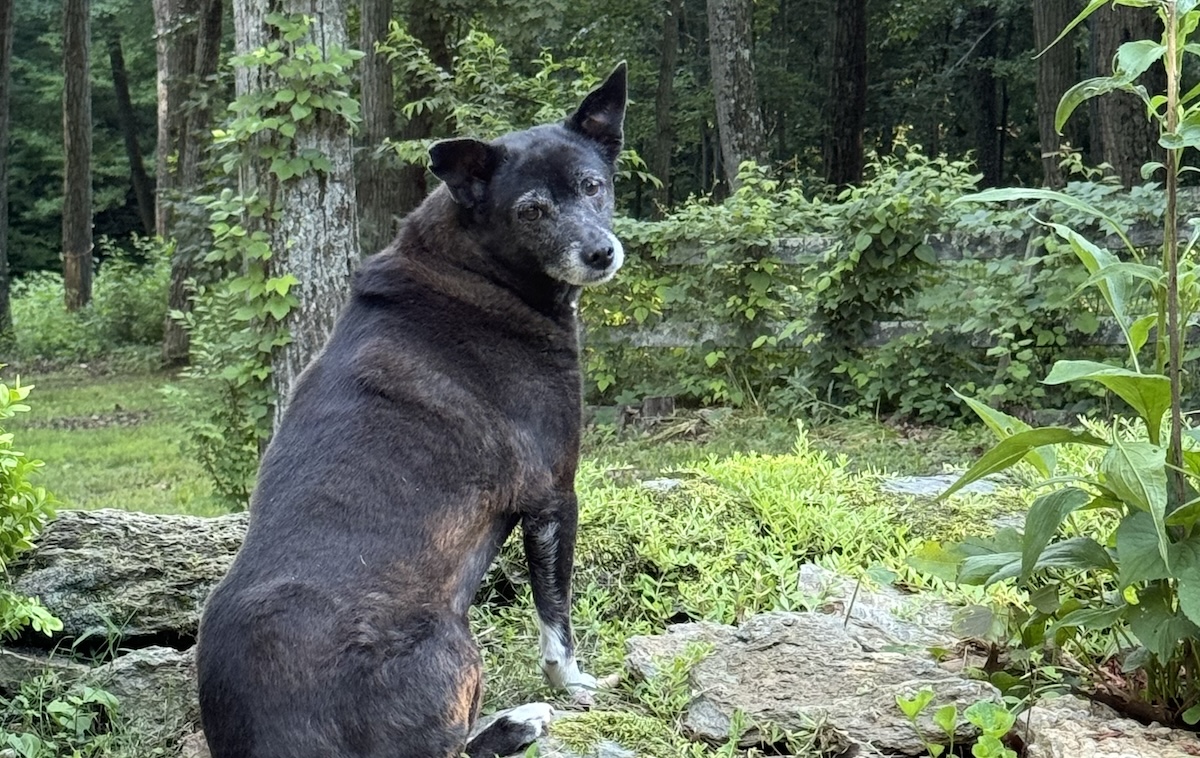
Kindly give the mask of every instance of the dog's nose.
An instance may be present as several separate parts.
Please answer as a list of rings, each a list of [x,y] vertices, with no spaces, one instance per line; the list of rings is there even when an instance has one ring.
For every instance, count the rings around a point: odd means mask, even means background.
[[[589,252],[584,255],[584,260],[587,265],[593,268],[602,270],[606,269],[612,264],[614,257],[614,249],[612,245],[608,245],[601,248],[595,249]]]

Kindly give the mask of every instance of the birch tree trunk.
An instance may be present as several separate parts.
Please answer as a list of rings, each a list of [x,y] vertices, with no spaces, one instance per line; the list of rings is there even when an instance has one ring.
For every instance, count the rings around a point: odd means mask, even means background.
[[[752,14],[752,0],[707,0],[707,8],[712,84],[716,106],[719,137],[724,174],[731,190],[736,191],[739,164],[746,160],[763,161],[766,156],[766,139],[753,65]]]
[[[290,273],[300,281],[290,292],[300,301],[283,320],[292,340],[272,355],[272,379],[277,395],[273,426],[277,428],[297,378],[310,361],[320,352],[349,294],[351,272],[359,259],[358,230],[350,124],[328,110],[317,110],[315,119],[300,121],[289,148],[293,157],[308,154],[324,156],[329,162],[329,171],[310,169],[283,182],[261,161],[246,162],[239,178],[243,195],[255,194],[269,206],[263,229],[270,235],[272,277]],[[345,0],[272,0],[269,8],[259,0],[234,0],[237,53],[241,56],[264,47],[271,41],[280,38],[279,29],[266,23],[266,13],[304,14],[314,19],[308,38],[297,40],[296,45],[315,43],[324,51],[336,47],[348,49]],[[238,95],[277,91],[282,85],[269,67],[237,68],[235,77]]]
[[[88,0],[63,0],[63,59],[64,81],[63,99],[64,177],[64,197],[62,221],[62,257],[66,308],[71,311],[77,310],[90,302],[93,264],[91,155],[92,149],[92,127],[89,49],[90,21]]]

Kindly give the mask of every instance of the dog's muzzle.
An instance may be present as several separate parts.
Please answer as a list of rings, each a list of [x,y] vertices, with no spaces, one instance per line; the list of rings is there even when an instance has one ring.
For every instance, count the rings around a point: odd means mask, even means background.
[[[605,282],[612,278],[622,265],[624,258],[623,246],[612,232],[605,231],[605,237],[580,251],[579,255],[586,281],[581,283],[593,284]]]

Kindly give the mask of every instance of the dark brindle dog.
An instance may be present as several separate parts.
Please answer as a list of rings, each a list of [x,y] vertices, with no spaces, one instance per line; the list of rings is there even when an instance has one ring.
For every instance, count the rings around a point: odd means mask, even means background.
[[[407,220],[392,247],[364,262],[354,281],[353,294],[323,353],[303,374],[261,467],[246,540],[229,573],[208,601],[200,630],[198,664],[203,725],[214,758],[441,758],[506,755],[518,751],[542,732],[551,707],[537,703],[515,709],[467,742],[479,710],[483,678],[479,653],[468,628],[467,609],[501,545],[518,522],[522,529],[540,628],[542,668],[551,683],[580,694],[595,684],[576,664],[570,619],[571,581],[577,514],[575,486],[581,406],[577,305],[581,286],[608,281],[624,260],[621,245],[611,232],[614,164],[622,143],[627,76],[623,64],[563,123],[516,132],[489,143],[462,138],[431,147],[432,171],[445,182]]]

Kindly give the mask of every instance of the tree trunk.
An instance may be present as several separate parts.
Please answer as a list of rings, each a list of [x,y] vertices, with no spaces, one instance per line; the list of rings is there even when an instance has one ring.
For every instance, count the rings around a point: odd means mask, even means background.
[[[361,251],[368,254],[379,251],[391,242],[397,230],[396,218],[406,202],[400,190],[403,179],[391,151],[377,152],[384,140],[396,136],[393,72],[387,57],[376,53],[376,43],[386,39],[392,12],[392,0],[361,0],[359,48],[366,54],[360,65],[362,109],[361,143],[359,152],[357,195],[359,206]]]
[[[1002,182],[1002,128],[997,80],[993,68],[996,59],[998,22],[995,8],[982,7],[971,13],[972,25],[972,34],[977,36],[970,73],[971,91],[975,101],[975,134],[976,156],[982,176],[981,185],[985,187],[996,187]]]
[[[145,235],[155,234],[155,207],[149,178],[146,172],[137,134],[137,125],[130,94],[119,30],[114,25],[110,28],[107,42],[118,120],[130,166],[132,186]]]
[[[156,169],[158,180],[156,231],[165,238],[175,238],[167,305],[170,311],[188,312],[191,307],[191,292],[187,284],[208,247],[207,212],[190,200],[203,191],[205,151],[209,144],[216,73],[218,69],[223,15],[223,0],[154,0],[156,23],[160,31],[157,41],[158,72],[159,138]],[[189,347],[188,334],[179,322],[169,316],[165,319],[162,356],[165,365],[174,366],[186,363]],[[171,154],[176,157],[172,169]]]
[[[752,0],[707,0],[708,27],[712,84],[716,106],[718,131],[725,177],[731,190],[736,191],[738,186],[737,175],[740,163],[751,160],[761,162],[766,159],[766,141],[753,64],[752,15]]]
[[[1165,155],[1158,145],[1158,130],[1156,124],[1147,117],[1144,104],[1132,93],[1115,92],[1095,99],[1101,160],[1111,165],[1114,172],[1126,187],[1141,183],[1141,166],[1148,161],[1162,161]],[[1149,39],[1158,40],[1161,34],[1154,10],[1150,8],[1105,7],[1090,16],[1092,25],[1094,62],[1097,77],[1112,75],[1112,60],[1119,46],[1127,41]],[[1152,93],[1165,92],[1165,71],[1159,62],[1137,80]]]
[[[451,69],[453,58],[449,42],[455,19],[454,13],[434,3],[419,2],[413,1],[410,5],[408,17],[408,30],[428,51],[432,61],[446,71]],[[426,168],[418,165],[408,165],[401,168],[398,188],[396,213],[407,214],[424,200],[428,190]],[[410,117],[401,129],[401,140],[426,139],[433,135],[433,114],[426,110]],[[405,95],[410,102],[428,97],[432,93],[422,84],[414,84]]]
[[[824,160],[824,171],[826,182],[840,188],[862,182],[864,164],[863,141],[867,93],[867,0],[835,0],[833,28],[833,62],[831,71],[828,130],[825,141]]]
[[[64,91],[63,97],[64,175],[64,197],[62,223],[63,267],[66,307],[73,312],[90,302],[93,264],[92,247],[92,183],[91,170],[92,130],[89,52],[89,34],[90,24],[88,0],[64,0],[63,23],[64,34],[63,45]]]
[[[669,0],[664,12],[662,30],[662,44],[658,85],[655,104],[656,138],[652,171],[663,184],[655,193],[654,216],[661,217],[671,205],[671,169],[675,130],[672,117],[674,98],[674,81],[678,64],[679,22],[682,11],[682,0]]]
[[[288,273],[300,280],[289,292],[300,301],[283,320],[292,340],[274,352],[272,359],[272,379],[277,395],[273,424],[276,428],[302,369],[320,352],[350,291],[350,275],[359,259],[352,144],[349,123],[329,111],[319,109],[315,118],[298,123],[289,148],[291,155],[321,155],[330,162],[328,172],[311,168],[298,176],[282,181],[267,169],[266,161],[250,162],[241,173],[242,194],[255,193],[269,203],[264,228],[270,239],[272,277]],[[272,10],[288,15],[307,14],[315,19],[309,34],[325,48],[348,48],[345,0],[324,0],[321,13],[315,13],[310,0],[277,0]],[[279,29],[265,24],[266,7],[257,0],[234,0],[237,53],[242,56],[264,47],[279,36]],[[235,75],[238,95],[275,91],[283,86],[269,67],[238,68]],[[295,44],[307,44],[309,39],[301,39]]]
[[[1061,140],[1054,126],[1056,109],[1063,94],[1076,80],[1073,35],[1069,35],[1049,50],[1045,49],[1075,16],[1077,10],[1075,0],[1039,0],[1033,4],[1034,42],[1037,51],[1042,53],[1037,62],[1037,111],[1044,186],[1057,189],[1064,186],[1065,180],[1058,165]]]
[[[0,336],[12,328],[10,297],[10,283],[7,252],[9,223],[8,202],[8,158],[10,125],[11,67],[14,21],[14,0],[0,0]]]

